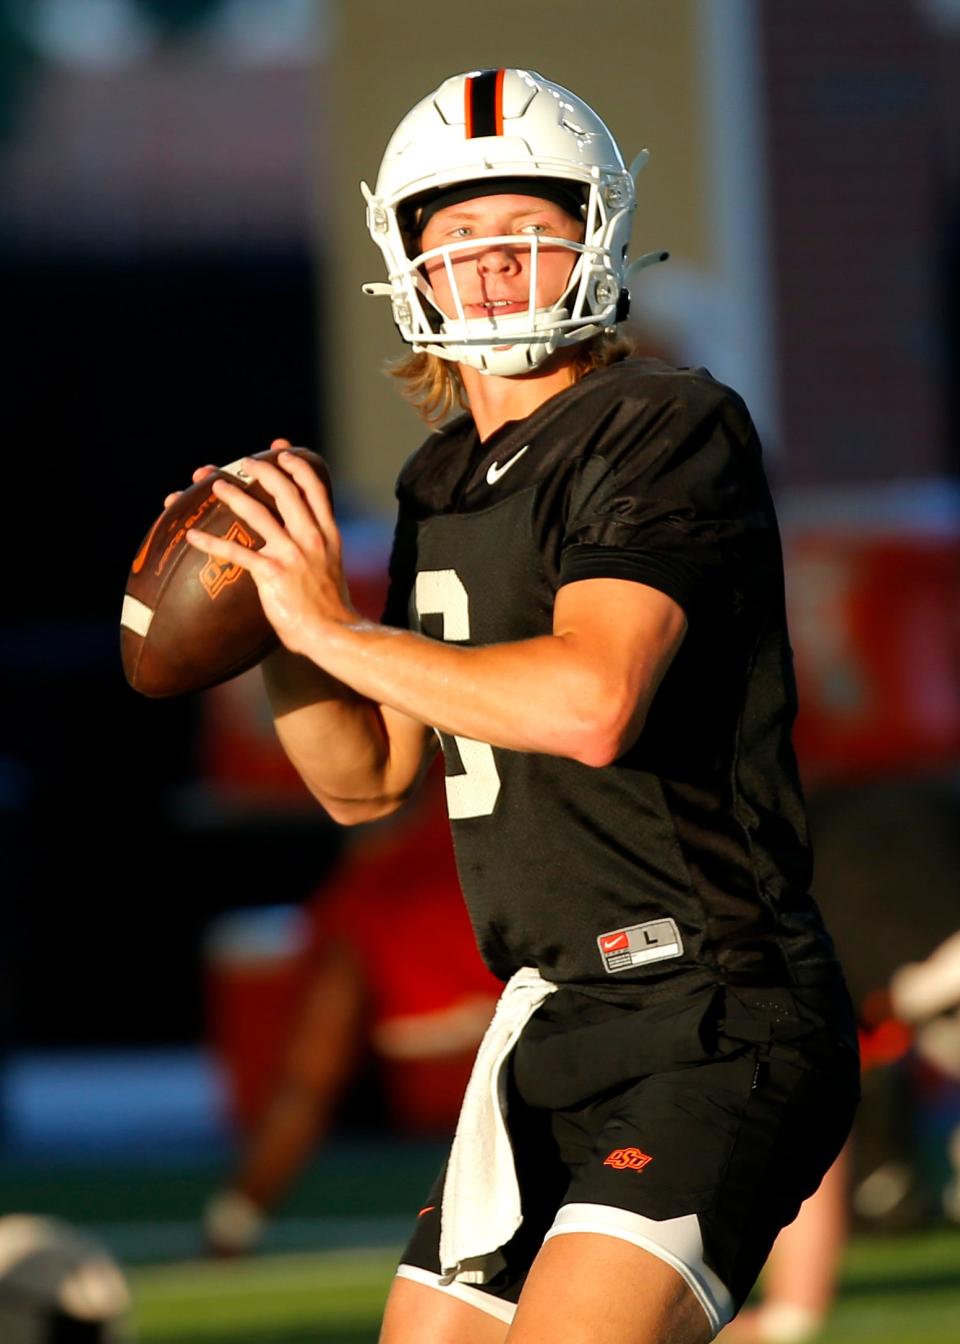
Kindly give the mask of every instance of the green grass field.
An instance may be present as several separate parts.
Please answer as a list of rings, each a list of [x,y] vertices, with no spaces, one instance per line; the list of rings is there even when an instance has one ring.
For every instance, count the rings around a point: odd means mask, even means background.
[[[222,1176],[223,1163],[0,1161],[0,1209],[52,1214],[95,1232],[120,1260],[133,1289],[136,1344],[375,1344],[380,1314],[400,1247],[443,1154],[443,1144],[364,1141],[330,1143],[316,1159],[269,1228],[263,1253],[239,1262],[199,1260],[199,1210]],[[817,1344],[960,1344],[960,1225],[908,1233],[862,1236],[852,1241],[845,1258],[838,1305]]]
[[[375,1344],[380,1312],[395,1262],[395,1249],[266,1255],[244,1262],[217,1264],[193,1262],[139,1267],[129,1271],[136,1302],[135,1322],[138,1344],[342,1344]],[[960,1227],[927,1232],[856,1240],[848,1250],[839,1301],[820,1344],[956,1344],[960,1337]]]
[[[137,1344],[268,1344],[367,1344],[376,1340],[379,1316],[396,1260],[396,1251],[351,1251],[310,1254],[282,1254],[226,1264],[192,1263],[138,1268],[129,1274],[136,1302],[135,1323]]]

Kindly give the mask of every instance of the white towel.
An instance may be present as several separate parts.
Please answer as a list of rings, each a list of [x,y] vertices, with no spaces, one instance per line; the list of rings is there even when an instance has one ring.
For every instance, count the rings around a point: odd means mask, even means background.
[[[505,1123],[505,1086],[502,1067],[530,1017],[557,986],[543,979],[535,968],[524,967],[514,974],[505,986],[478,1051],[464,1097],[447,1168],[441,1212],[440,1254],[442,1282],[486,1283],[505,1263],[500,1251],[522,1223],[520,1194],[515,1171],[512,1147]]]

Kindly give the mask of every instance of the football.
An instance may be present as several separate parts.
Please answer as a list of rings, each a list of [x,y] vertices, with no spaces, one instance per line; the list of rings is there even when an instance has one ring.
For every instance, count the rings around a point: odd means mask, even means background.
[[[246,570],[205,555],[186,542],[185,533],[191,526],[257,550],[264,540],[214,495],[211,486],[216,479],[228,479],[244,488],[278,516],[274,500],[235,461],[183,491],[152,524],[130,566],[121,613],[121,659],[128,685],[147,697],[162,698],[200,691],[227,681],[259,663],[277,644],[276,634],[265,617],[254,582]],[[288,450],[306,459],[329,490],[331,481],[322,457],[302,447]],[[274,462],[282,450],[276,449],[250,456]]]

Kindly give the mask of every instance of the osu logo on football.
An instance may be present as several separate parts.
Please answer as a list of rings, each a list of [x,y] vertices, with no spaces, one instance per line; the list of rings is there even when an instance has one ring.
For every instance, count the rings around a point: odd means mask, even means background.
[[[640,1171],[653,1160],[651,1156],[644,1153],[636,1147],[616,1148],[604,1159],[604,1164],[617,1169],[629,1169]]]
[[[237,580],[244,571],[240,566],[219,561],[209,556],[199,572],[200,581],[211,599],[216,599],[224,588]],[[254,540],[239,522],[233,522],[225,535],[225,539],[235,541],[250,549],[254,549]]]

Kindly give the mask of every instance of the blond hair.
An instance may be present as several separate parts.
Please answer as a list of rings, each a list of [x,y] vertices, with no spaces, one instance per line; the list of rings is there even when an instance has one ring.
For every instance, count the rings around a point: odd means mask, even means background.
[[[433,428],[439,429],[443,421],[455,410],[469,410],[462,379],[457,365],[451,361],[422,351],[408,354],[387,364],[387,373],[398,381],[401,393],[417,410],[422,420]],[[637,353],[635,341],[611,328],[568,348],[572,355],[577,378]]]

